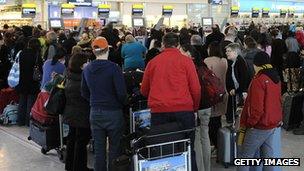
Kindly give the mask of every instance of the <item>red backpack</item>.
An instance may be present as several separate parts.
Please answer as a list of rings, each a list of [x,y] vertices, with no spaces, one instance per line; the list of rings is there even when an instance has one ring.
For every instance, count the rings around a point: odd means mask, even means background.
[[[223,98],[226,92],[225,90],[225,86],[221,81],[214,73],[213,71],[209,69],[205,63],[202,64],[204,65],[199,68],[198,69],[198,74],[201,86],[201,103],[200,107],[203,108],[209,108],[223,101]]]

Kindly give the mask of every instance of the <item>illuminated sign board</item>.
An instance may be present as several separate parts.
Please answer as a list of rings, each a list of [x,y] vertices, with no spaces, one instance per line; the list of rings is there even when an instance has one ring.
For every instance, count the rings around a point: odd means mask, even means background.
[[[142,16],[143,14],[143,10],[144,6],[141,4],[134,4],[132,7],[132,15],[137,16]]]
[[[162,11],[162,15],[167,16],[171,16],[173,13],[173,7],[168,5],[164,5]]]
[[[258,18],[259,17],[260,9],[258,8],[252,8],[252,18]]]
[[[23,4],[22,7],[22,17],[25,18],[34,18],[36,14],[36,4]]]
[[[109,16],[111,6],[107,4],[100,4],[98,7],[98,14],[101,18],[102,17],[108,18]]]

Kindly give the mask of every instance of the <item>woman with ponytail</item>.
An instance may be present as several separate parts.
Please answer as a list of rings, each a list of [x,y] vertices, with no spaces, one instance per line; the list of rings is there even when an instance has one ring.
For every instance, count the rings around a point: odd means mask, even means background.
[[[53,74],[55,73],[59,74],[63,74],[63,73],[65,69],[65,64],[64,66],[66,53],[65,49],[59,46],[58,47],[56,53],[52,59],[50,59],[46,60],[43,66],[43,75],[41,85],[41,89],[43,89],[47,82],[48,83],[51,79]]]

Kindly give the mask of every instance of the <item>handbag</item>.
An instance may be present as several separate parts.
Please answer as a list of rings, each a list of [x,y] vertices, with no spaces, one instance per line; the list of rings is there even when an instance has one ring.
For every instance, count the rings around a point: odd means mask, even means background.
[[[33,80],[39,82],[42,80],[42,72],[40,70],[39,64],[38,63],[39,55],[37,55],[36,58],[35,64],[33,70]]]
[[[23,51],[19,51],[16,56],[16,58],[10,71],[8,77],[8,85],[12,88],[16,87],[19,83],[20,77],[20,66],[19,59],[20,53]]]
[[[48,100],[45,105],[45,108],[48,114],[51,115],[56,115],[63,114],[64,109],[66,104],[66,100],[65,93],[64,89],[65,79],[59,84],[58,84],[52,88],[50,96]]]

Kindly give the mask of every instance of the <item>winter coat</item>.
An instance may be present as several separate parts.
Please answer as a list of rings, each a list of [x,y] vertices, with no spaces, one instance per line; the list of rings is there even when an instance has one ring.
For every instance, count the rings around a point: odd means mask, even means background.
[[[281,82],[275,82],[267,75],[263,73],[260,73],[254,77],[248,90],[248,94],[241,116],[241,127],[248,128],[253,128],[265,130],[274,128],[278,126],[282,120],[282,115],[281,92]]]
[[[89,122],[90,109],[89,102],[82,97],[81,94],[81,83],[82,75],[81,73],[77,73],[67,72],[66,77],[65,88],[66,104],[63,116],[63,122],[71,126],[76,127],[88,128],[90,127]]]
[[[40,55],[39,56],[40,52],[35,52],[31,49],[26,49],[22,51],[19,56],[20,72],[20,78],[19,83],[15,89],[16,89],[18,93],[23,94],[38,94],[40,90],[40,82],[36,81],[33,80],[33,76],[34,68],[36,61],[36,59],[41,73],[42,73],[42,64],[43,64],[41,56]]]

